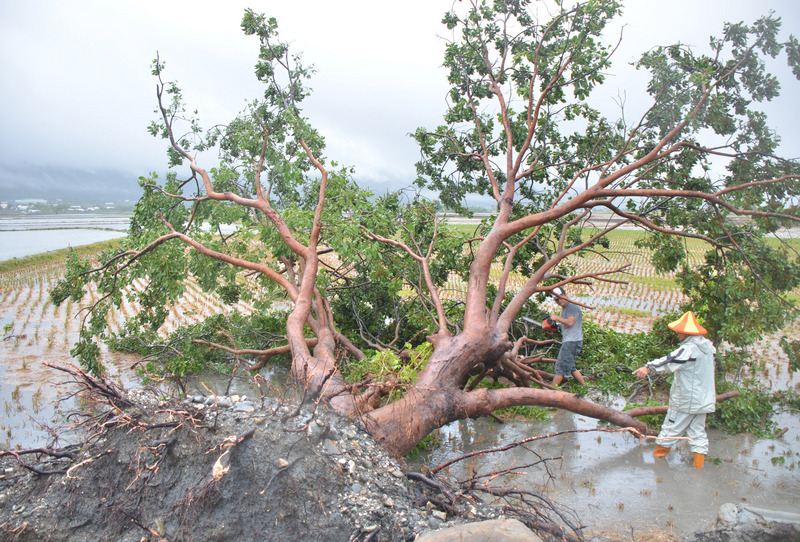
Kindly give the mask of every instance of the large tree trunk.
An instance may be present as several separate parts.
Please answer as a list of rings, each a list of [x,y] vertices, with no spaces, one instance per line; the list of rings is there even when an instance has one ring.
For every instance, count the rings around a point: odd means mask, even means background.
[[[519,387],[494,390],[480,389],[468,392],[463,389],[470,369],[480,363],[491,363],[506,352],[510,344],[501,337],[487,333],[462,333],[461,335],[441,339],[427,366],[414,386],[410,387],[402,398],[362,416],[366,429],[391,453],[397,456],[405,455],[424,437],[432,431],[455,420],[488,415],[496,409],[517,405],[547,406],[561,408],[626,427],[632,427],[643,433],[647,431],[647,425],[622,412],[584,400],[568,392]]]

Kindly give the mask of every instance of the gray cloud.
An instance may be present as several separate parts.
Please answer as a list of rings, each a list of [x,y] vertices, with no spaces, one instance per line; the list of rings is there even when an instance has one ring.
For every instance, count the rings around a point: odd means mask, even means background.
[[[446,30],[440,24],[441,16],[452,4],[451,0],[416,0],[400,3],[367,1],[305,2],[120,1],[88,0],[28,0],[0,2],[0,99],[3,129],[0,133],[0,164],[93,170],[118,171],[114,178],[134,179],[137,175],[164,168],[163,144],[144,133],[156,102],[149,65],[157,49],[167,62],[168,76],[181,82],[188,102],[199,110],[206,125],[226,121],[261,91],[251,72],[257,50],[255,41],[242,35],[238,25],[245,6],[277,16],[282,34],[317,70],[306,112],[327,137],[328,155],[342,163],[355,165],[359,175],[383,185],[405,185],[412,180],[418,151],[407,134],[419,126],[436,126],[444,109],[446,78],[441,62]],[[646,107],[641,97],[645,79],[626,68],[626,64],[652,45],[680,41],[702,47],[710,34],[719,32],[723,20],[751,20],[771,9],[784,17],[784,25],[795,32],[800,10],[793,1],[723,1],[693,2],[682,0],[668,3],[630,1],[620,25],[625,24],[623,44],[618,53],[615,72],[598,97],[605,111],[613,112],[612,98],[625,89],[631,109]],[[798,110],[794,105],[798,89],[795,80],[780,101],[767,107],[787,149],[797,149]]]

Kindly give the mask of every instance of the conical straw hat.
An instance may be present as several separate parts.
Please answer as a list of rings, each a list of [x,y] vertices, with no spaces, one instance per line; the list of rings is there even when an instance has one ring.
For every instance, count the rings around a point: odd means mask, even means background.
[[[668,327],[675,332],[688,335],[705,335],[708,331],[699,324],[695,316],[691,311],[686,311],[679,319],[668,324]]]

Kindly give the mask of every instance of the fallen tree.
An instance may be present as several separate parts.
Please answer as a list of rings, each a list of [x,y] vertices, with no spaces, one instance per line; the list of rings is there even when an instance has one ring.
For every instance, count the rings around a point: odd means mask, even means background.
[[[444,125],[414,133],[421,150],[417,186],[438,191],[440,204],[461,211],[467,194],[484,194],[496,203],[496,214],[467,240],[441,224],[435,204],[420,197],[374,196],[354,183],[352,171],[325,157],[323,138],[301,114],[310,72],[278,37],[276,20],[246,11],[241,28],[261,44],[255,74],[265,86],[264,95],[228,124],[205,131],[185,105],[179,85],[164,80],[164,62],[154,60],[159,116],[149,131],[167,140],[170,167],[189,166],[186,179],[174,171],[161,181],[155,174],[141,179],[144,190],[122,250],[104,254],[98,265],[71,256],[66,277],[52,295],[55,302],[81,298],[92,281],[99,295],[89,307],[74,352],[90,370],[101,372],[96,339],[106,337],[106,313],[130,297],[141,307],[115,341],[148,344],[178,376],[198,366],[194,360],[209,351],[267,357],[289,351],[292,374],[309,396],[325,401],[338,411],[360,419],[366,429],[393,454],[404,454],[432,430],[457,419],[487,415],[500,408],[519,405],[554,406],[645,432],[647,427],[631,415],[546,386],[522,349],[533,338],[521,336],[515,323],[556,287],[622,281],[625,265],[578,273],[570,259],[598,248],[610,232],[628,223],[652,232],[647,242],[659,270],[675,270],[715,339],[744,343],[781,324],[790,312],[785,293],[800,282],[797,251],[767,237],[780,227],[800,221],[797,204],[800,174],[799,162],[776,156],[777,139],[754,104],[777,96],[778,84],[763,61],[784,51],[797,74],[797,40],[779,41],[780,20],[768,15],[752,25],[728,24],[703,55],[681,45],[653,48],[637,64],[649,73],[652,104],[636,121],[608,121],[590,104],[591,91],[603,81],[614,47],[604,44],[606,23],[621,12],[617,1],[582,2],[545,18],[528,1],[491,3],[476,0],[446,15],[443,22],[453,35],[444,55],[451,85]],[[185,289],[186,274],[228,303],[249,300],[257,312],[235,323],[214,317],[166,342],[154,333]],[[388,364],[393,370],[348,382],[353,366],[371,362]],[[701,266],[689,266],[684,240],[704,241],[709,251]],[[445,283],[457,276],[467,285],[463,299],[445,294]],[[614,215],[615,221],[589,227],[599,210]],[[211,149],[220,153],[215,167],[202,164]],[[500,389],[480,385],[485,378],[507,383]],[[525,278],[520,287],[510,287],[513,276]]]

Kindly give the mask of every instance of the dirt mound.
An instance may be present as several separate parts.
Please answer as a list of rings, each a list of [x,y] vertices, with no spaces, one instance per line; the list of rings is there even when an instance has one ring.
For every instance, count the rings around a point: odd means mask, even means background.
[[[420,531],[432,526],[426,513],[415,506],[426,502],[413,483],[407,480],[399,464],[383,452],[368,435],[347,420],[318,409],[289,407],[265,398],[252,412],[200,407],[191,403],[171,404],[150,400],[150,404],[100,417],[94,427],[113,427],[87,447],[63,451],[70,456],[33,463],[34,454],[20,457],[34,470],[56,474],[35,474],[22,468],[15,457],[4,457],[0,489],[0,538],[24,541],[111,540],[125,541],[166,540],[409,540]]]

